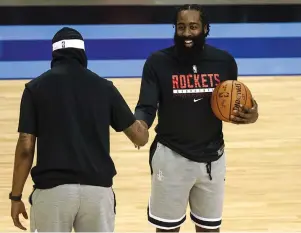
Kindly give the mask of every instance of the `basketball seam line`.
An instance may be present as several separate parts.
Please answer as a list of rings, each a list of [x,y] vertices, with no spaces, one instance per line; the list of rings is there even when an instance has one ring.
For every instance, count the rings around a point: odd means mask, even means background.
[[[234,82],[234,81],[232,81],[231,95],[230,100],[230,107],[229,116],[229,120],[231,120],[232,105],[233,88]]]
[[[216,102],[217,107],[220,114],[227,122],[227,118],[225,117],[220,109],[219,102],[217,97],[218,97],[219,90],[222,85],[222,82],[218,87],[217,91]]]

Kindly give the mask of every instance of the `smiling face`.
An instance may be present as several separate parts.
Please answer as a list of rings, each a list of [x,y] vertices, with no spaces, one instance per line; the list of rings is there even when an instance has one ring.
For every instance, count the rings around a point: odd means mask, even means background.
[[[183,10],[179,12],[177,18],[176,29],[174,37],[175,45],[179,48],[183,50],[198,49],[202,49],[204,45],[205,41],[206,28],[202,24],[200,15],[200,11],[195,10],[191,9],[192,10]]]

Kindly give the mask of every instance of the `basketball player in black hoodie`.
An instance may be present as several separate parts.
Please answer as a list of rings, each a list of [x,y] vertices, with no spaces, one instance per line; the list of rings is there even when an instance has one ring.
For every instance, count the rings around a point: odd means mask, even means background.
[[[195,224],[197,232],[212,231],[218,231],[221,225],[224,196],[224,182],[226,169],[222,122],[215,117],[210,106],[210,96],[214,88],[221,82],[227,80],[237,80],[237,66],[233,57],[228,53],[204,43],[209,31],[209,24],[203,8],[198,5],[185,5],[177,11],[174,23],[175,27],[174,46],[155,52],[149,56],[144,65],[139,99],[135,111],[135,115],[147,128],[151,127],[158,109],[158,124],[155,130],[157,134],[150,148],[150,164],[152,176],[151,193],[148,208],[148,221],[156,227],[158,232],[165,231],[179,231],[186,218],[186,209],[189,202],[191,210],[190,217]],[[233,112],[232,122],[238,124],[247,124],[256,122],[258,116],[257,105],[254,99],[254,105],[250,110],[242,105],[238,112]]]
[[[114,164],[110,156],[109,133],[110,126],[117,132],[124,132],[133,143],[139,146],[144,146],[148,140],[148,130],[137,121],[123,98],[112,82],[100,77],[88,69],[84,41],[80,33],[71,28],[64,28],[56,33],[52,41],[53,50],[52,55],[51,69],[26,84],[21,101],[19,125],[18,129],[19,135],[15,156],[12,190],[9,196],[11,200],[11,213],[15,226],[21,229],[26,230],[20,223],[19,213],[28,218],[22,198],[23,188],[33,163],[36,138],[37,140],[37,165],[30,171],[34,184],[34,189],[30,197],[31,208],[30,223],[31,231],[46,232],[71,232],[73,227],[76,232],[114,232],[115,217],[115,196],[112,188],[113,178],[116,174]]]

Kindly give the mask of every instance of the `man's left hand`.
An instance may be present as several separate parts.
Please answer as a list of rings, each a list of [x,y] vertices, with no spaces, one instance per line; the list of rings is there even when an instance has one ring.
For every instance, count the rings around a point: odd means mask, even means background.
[[[13,220],[15,226],[21,229],[22,230],[26,231],[27,230],[21,223],[19,217],[20,214],[22,214],[25,219],[28,219],[28,215],[26,211],[25,206],[23,202],[24,201],[11,201],[11,216]]]
[[[258,117],[258,105],[256,101],[252,98],[252,102],[253,104],[252,108],[248,108],[245,106],[241,105],[239,109],[238,110],[234,110],[232,115],[231,116],[231,122],[235,124],[247,124],[254,123],[257,121]]]

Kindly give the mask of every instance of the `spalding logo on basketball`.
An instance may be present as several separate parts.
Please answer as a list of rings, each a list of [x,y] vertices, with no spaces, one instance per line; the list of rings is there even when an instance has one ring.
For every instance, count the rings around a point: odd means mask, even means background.
[[[237,111],[241,104],[247,107],[252,107],[252,95],[249,89],[246,85],[239,81],[233,80],[228,80],[219,84],[214,90],[211,97],[211,107],[213,112],[217,118],[223,121],[228,122],[230,121],[230,117],[235,109]]]

